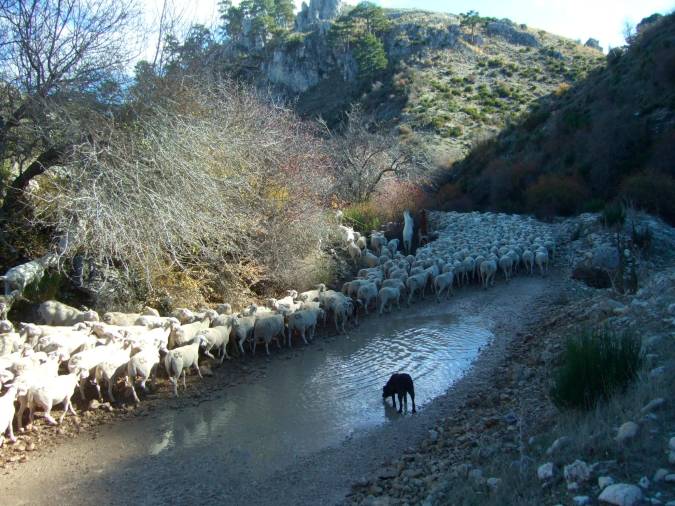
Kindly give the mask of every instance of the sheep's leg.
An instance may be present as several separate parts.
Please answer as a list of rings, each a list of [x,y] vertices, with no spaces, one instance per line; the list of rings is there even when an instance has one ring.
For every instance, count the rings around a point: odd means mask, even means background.
[[[133,396],[135,403],[140,403],[140,400],[138,396],[134,385],[132,383],[131,386]],[[140,384],[143,385],[143,382]]]
[[[215,360],[215,358],[211,352],[211,349],[207,349],[209,350],[205,350],[205,355],[210,358],[214,360]]]
[[[305,335],[306,330],[304,327],[301,332],[301,337],[305,345],[309,344],[308,343],[308,342]],[[290,335],[289,338],[290,340]]]
[[[265,343],[266,354],[269,356],[270,355],[269,351],[269,347],[268,346],[269,342],[267,340]]]
[[[64,404],[64,409],[59,419],[59,425],[61,425],[68,411],[69,400],[67,399]]]
[[[22,430],[23,424],[23,417],[25,409],[27,405],[27,401],[26,397],[22,395],[19,399],[19,409],[17,415],[16,414],[17,420],[17,429]]]
[[[108,383],[107,388],[108,386],[108,393],[109,397],[112,402],[116,402],[116,401],[113,395],[113,381],[111,377],[107,382]]]
[[[181,371],[182,377],[182,379],[184,390],[186,390],[186,369],[184,369]]]
[[[15,443],[16,442],[16,438],[14,434],[13,429],[12,422],[10,421],[7,431],[9,437],[8,438],[11,443]],[[2,441],[0,439],[0,446],[2,445]],[[0,437],[4,436],[4,434],[0,436]]]
[[[50,425],[57,425],[57,423],[55,419],[50,415],[52,406],[51,405],[47,405],[45,410],[44,417]]]
[[[202,373],[201,372],[197,361],[196,360],[193,366],[195,369],[200,379],[203,379]]]
[[[176,378],[170,377],[169,380],[172,384],[174,395],[174,397],[178,397],[177,385],[178,379],[179,378]]]
[[[86,380],[86,378],[81,378],[78,384],[80,394],[83,401],[86,401],[86,399],[84,391],[84,383]]]

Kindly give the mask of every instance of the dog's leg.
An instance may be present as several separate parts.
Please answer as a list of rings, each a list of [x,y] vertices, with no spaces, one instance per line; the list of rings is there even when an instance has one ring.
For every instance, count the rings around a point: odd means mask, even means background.
[[[416,409],[414,395],[414,388],[415,387],[411,386],[410,393],[409,391],[412,402],[412,413],[414,414],[416,413]]]
[[[399,407],[398,413],[402,413],[403,407],[403,395],[400,393],[398,393]]]
[[[396,403],[395,394],[392,394],[391,396],[394,409],[396,409]]]

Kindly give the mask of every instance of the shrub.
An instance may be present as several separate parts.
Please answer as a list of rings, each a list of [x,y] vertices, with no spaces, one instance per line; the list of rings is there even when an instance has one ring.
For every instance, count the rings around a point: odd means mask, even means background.
[[[542,176],[531,186],[526,190],[526,201],[529,209],[540,216],[549,217],[556,215],[571,215],[577,211],[585,200],[588,194],[588,190],[575,179],[571,177],[560,176],[553,174]]]
[[[622,204],[616,202],[612,202],[605,206],[602,212],[602,220],[604,225],[609,228],[617,227],[623,225],[625,221],[625,210]]]
[[[621,185],[620,192],[620,196],[634,206],[660,215],[671,224],[675,224],[675,179],[667,174],[652,172],[647,172],[631,176],[625,179]]]
[[[352,205],[344,210],[344,217],[355,229],[363,234],[368,233],[373,230],[379,230],[382,222],[375,204],[371,201],[365,201],[367,202],[357,203]]]
[[[559,407],[591,410],[599,401],[609,399],[615,391],[624,390],[637,375],[643,361],[641,341],[636,335],[628,333],[617,334],[606,329],[584,331],[579,335],[568,340],[562,364],[556,373],[553,387],[550,393],[553,402]]]

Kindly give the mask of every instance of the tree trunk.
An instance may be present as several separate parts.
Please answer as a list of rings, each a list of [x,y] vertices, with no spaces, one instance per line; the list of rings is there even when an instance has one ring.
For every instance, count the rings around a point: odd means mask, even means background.
[[[61,159],[65,151],[65,146],[55,146],[45,151],[35,160],[17,177],[12,182],[8,187],[0,213],[0,220],[4,221],[17,209],[20,199],[23,193],[32,179],[58,163]]]

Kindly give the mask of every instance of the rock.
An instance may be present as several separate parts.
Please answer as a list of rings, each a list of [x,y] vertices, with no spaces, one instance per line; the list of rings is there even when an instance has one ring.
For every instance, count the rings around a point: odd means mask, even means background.
[[[491,491],[495,491],[498,488],[502,481],[500,478],[492,477],[487,479],[486,483],[488,487],[489,487]]]
[[[575,460],[573,463],[568,465],[564,467],[564,474],[565,480],[569,483],[581,483],[586,481],[590,478],[591,472],[587,464],[583,461],[579,460]]]
[[[555,453],[562,448],[567,445],[571,442],[570,438],[566,436],[562,436],[554,441],[551,446],[547,449],[546,454],[551,455]]]
[[[29,441],[26,446],[26,451],[28,451],[30,452],[35,450],[35,445],[33,441]]]
[[[663,407],[665,403],[665,399],[661,398],[655,398],[646,404],[641,410],[642,413],[649,413],[649,412],[657,410]]]
[[[600,476],[598,479],[598,485],[600,489],[601,490],[602,490],[608,486],[614,484],[614,479],[609,476]]]
[[[602,47],[600,45],[598,40],[593,38],[589,38],[585,43],[584,45],[589,48],[597,50],[601,52],[603,51]]]
[[[592,502],[588,496],[575,496],[573,499],[574,504],[579,506],[583,506],[588,505]]]
[[[513,425],[517,423],[518,419],[515,413],[511,412],[506,415],[503,418],[505,422],[509,425]]]
[[[667,474],[665,477],[665,481],[669,483],[675,483],[675,474]]]
[[[573,271],[571,275],[572,279],[580,281],[592,288],[603,289],[611,288],[611,280],[607,272],[601,269],[579,265]]]
[[[669,464],[675,464],[675,451],[670,451],[669,453],[668,460]]]
[[[395,478],[397,477],[399,473],[398,472],[395,468],[389,467],[381,470],[378,476],[381,479],[390,479]]]
[[[478,468],[469,471],[468,476],[469,479],[477,483],[483,482],[484,481],[482,469]]]
[[[633,439],[638,435],[639,427],[635,422],[629,421],[623,424],[619,429],[616,437],[615,438],[616,441],[621,444],[625,443]]]
[[[551,461],[547,463],[543,464],[537,469],[537,475],[538,479],[542,481],[547,480],[553,478],[554,472],[554,465]]]
[[[519,30],[511,21],[505,19],[503,20],[489,22],[486,26],[487,33],[491,36],[498,36],[513,44],[534,47],[539,47],[540,43],[534,35],[527,32]]]
[[[666,476],[667,476],[669,472],[667,469],[659,468],[655,473],[652,479],[653,482],[658,482],[663,481]]]
[[[655,368],[650,371],[649,376],[651,379],[659,378],[664,375],[665,371],[665,367],[661,366]]]
[[[668,309],[668,313],[672,315],[675,315],[675,303],[673,303],[669,305],[667,311]]]
[[[669,449],[673,451],[675,451],[675,437],[671,437],[669,441]]]
[[[598,497],[599,500],[617,506],[630,506],[637,505],[642,500],[643,496],[642,492],[638,486],[630,484],[621,483],[611,485],[604,489]]]
[[[89,402],[88,409],[91,410],[95,410],[99,408],[100,404],[99,400],[93,399]]]
[[[649,479],[645,476],[644,476],[639,480],[638,485],[643,489],[648,489],[650,485],[650,483]]]
[[[431,429],[433,430],[429,430],[429,437],[431,441],[435,443],[436,442],[438,441],[439,433],[435,430]]]
[[[213,372],[211,368],[207,365],[200,365],[199,368],[202,375],[205,376],[209,377],[213,376]]]
[[[592,253],[591,266],[595,268],[607,271],[613,271],[619,267],[619,254],[616,247],[604,244],[606,245],[601,245],[595,248]]]

